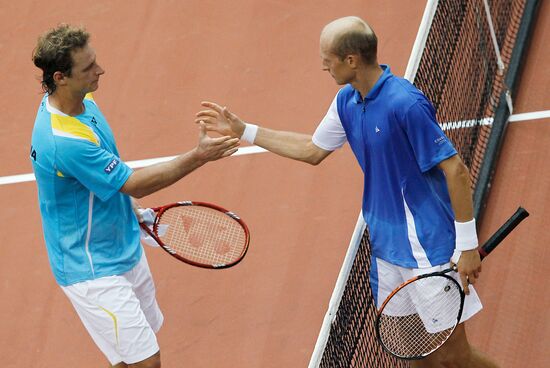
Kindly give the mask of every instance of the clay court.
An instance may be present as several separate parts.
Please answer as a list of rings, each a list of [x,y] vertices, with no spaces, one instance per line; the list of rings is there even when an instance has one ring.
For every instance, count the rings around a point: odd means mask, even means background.
[[[132,161],[172,156],[192,149],[198,141],[198,130],[193,121],[203,99],[226,105],[244,119],[270,128],[312,133],[324,115],[338,88],[330,76],[322,71],[318,48],[319,32],[327,22],[344,15],[358,15],[369,22],[379,37],[379,61],[390,65],[397,76],[404,73],[426,3],[422,1],[343,0],[263,1],[244,0],[226,1],[66,1],[2,0],[0,7],[1,126],[0,209],[0,353],[3,367],[107,367],[107,362],[91,340],[50,271],[42,233],[35,182],[12,177],[33,172],[29,160],[30,137],[41,94],[38,71],[30,61],[38,35],[61,22],[87,26],[98,62],[106,71],[94,96],[113,129],[123,160]],[[164,367],[248,368],[307,367],[360,209],[363,176],[348,145],[316,167],[288,160],[266,152],[238,155],[210,163],[171,187],[141,200],[142,206],[154,206],[180,200],[195,200],[215,203],[239,213],[251,230],[251,246],[244,261],[232,269],[211,271],[188,266],[173,259],[160,249],[145,247],[166,322],[158,335]],[[543,290],[548,284],[550,193],[550,77],[548,40],[550,36],[550,2],[542,2],[523,70],[519,92],[514,98],[514,121],[509,125],[483,219],[479,240],[485,240],[520,204],[532,214],[485,263],[478,290],[486,308],[468,324],[471,342],[506,367],[550,367],[548,348],[550,337],[550,295]]]

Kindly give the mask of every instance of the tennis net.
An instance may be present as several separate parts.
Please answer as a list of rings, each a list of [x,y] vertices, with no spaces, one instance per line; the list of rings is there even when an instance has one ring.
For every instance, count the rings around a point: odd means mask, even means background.
[[[538,0],[477,0],[435,1],[429,0],[422,20],[405,75],[431,100],[436,110],[438,120],[447,135],[451,139],[470,171],[474,192],[476,218],[480,216],[498,155],[508,118],[512,110],[511,96],[519,73],[519,62],[525,49],[538,4]],[[369,277],[371,258],[368,227],[360,214],[308,368],[389,367],[409,367],[408,362],[396,359],[385,352],[376,340],[374,324],[376,311],[371,291]]]

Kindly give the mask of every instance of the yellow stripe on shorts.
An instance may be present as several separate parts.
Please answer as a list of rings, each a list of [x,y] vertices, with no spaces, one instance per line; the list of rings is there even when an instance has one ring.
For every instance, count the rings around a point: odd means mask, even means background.
[[[97,305],[98,307],[110,316],[113,321],[114,328],[115,332],[116,342],[117,346],[119,344],[118,327],[118,321],[116,315],[108,310],[98,305]]]

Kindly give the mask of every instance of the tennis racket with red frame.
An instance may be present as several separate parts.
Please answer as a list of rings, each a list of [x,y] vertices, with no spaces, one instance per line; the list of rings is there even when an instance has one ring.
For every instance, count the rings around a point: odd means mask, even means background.
[[[179,260],[194,266],[213,269],[221,269],[230,267],[239,263],[247,253],[250,237],[248,228],[242,219],[234,213],[219,206],[204,202],[188,201],[183,201],[151,209],[156,213],[152,226],[142,223],[140,224],[143,230],[171,255]]]
[[[377,313],[376,326],[377,338],[385,350],[396,357],[403,359],[421,359],[434,352],[446,342],[460,322],[465,296],[461,286],[449,273],[457,271],[456,265],[443,271],[420,275],[407,281],[394,290],[386,299]],[[510,219],[503,225],[495,233],[479,250],[482,259],[492,252],[511,231],[530,214],[521,206]]]

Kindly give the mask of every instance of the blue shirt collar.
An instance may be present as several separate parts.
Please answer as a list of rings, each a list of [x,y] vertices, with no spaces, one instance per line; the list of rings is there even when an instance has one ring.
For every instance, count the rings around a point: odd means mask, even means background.
[[[389,66],[381,63],[380,67],[382,68],[383,72],[375,84],[368,93],[365,98],[368,100],[372,100],[376,98],[380,92],[386,80],[390,78],[394,74],[392,74]],[[355,90],[354,96],[357,103],[363,103],[363,100],[359,91]]]

